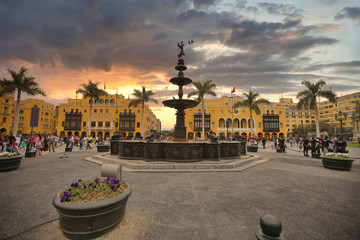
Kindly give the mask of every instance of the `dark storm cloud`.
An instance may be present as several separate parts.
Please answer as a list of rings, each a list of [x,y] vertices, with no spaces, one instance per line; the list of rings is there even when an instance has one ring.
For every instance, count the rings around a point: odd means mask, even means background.
[[[296,8],[288,4],[283,4],[269,3],[266,2],[262,3],[257,3],[259,7],[260,8],[265,9],[269,14],[284,15],[290,16],[295,15],[301,15],[303,12],[303,10]]]
[[[220,23],[220,27],[221,27],[231,30],[231,34],[230,37],[223,40],[226,45],[248,49],[252,51],[260,52],[263,54],[273,54],[282,55],[288,57],[294,57],[306,50],[317,46],[334,44],[338,42],[336,39],[312,35],[309,34],[317,27],[313,26],[303,26],[300,20],[293,20],[286,18],[283,23],[279,22],[259,22],[251,20],[245,20],[236,22],[225,20]]]
[[[337,71],[341,71],[344,74],[355,74],[359,72],[360,70],[360,61],[352,61],[350,62],[339,62],[327,64],[321,64],[315,65],[299,70],[300,71],[305,72],[321,70],[330,68],[333,69],[337,69]]]
[[[44,1],[24,1],[0,3],[0,29],[1,37],[0,48],[1,54],[0,61],[5,61],[11,59],[19,59],[42,64],[54,63],[55,59],[59,58],[66,66],[79,69],[93,67],[109,70],[114,63],[111,58],[117,56],[112,52],[117,52],[124,46],[131,43],[131,40],[124,41],[120,38],[129,33],[138,33],[137,38],[141,38],[145,41],[153,41],[150,36],[162,31],[153,23],[147,23],[148,16],[164,9],[172,9],[179,1],[170,2],[141,0],[135,1],[116,1],[112,0],[100,1],[77,1],[73,2],[59,1]],[[18,51],[26,47],[31,46],[29,50],[31,55],[26,51]],[[158,40],[165,35],[156,35],[156,40]],[[147,35],[152,31],[152,35]]]
[[[83,71],[87,69],[98,69],[109,71],[115,69],[120,72],[122,68],[129,68],[137,84],[142,85],[171,84],[159,79],[154,75],[146,75],[152,72],[159,72],[174,76],[178,75],[174,68],[176,64],[178,51],[176,43],[180,41],[195,40],[195,44],[185,47],[185,60],[190,68],[184,74],[196,81],[211,79],[220,86],[250,88],[255,87],[263,92],[276,93],[281,91],[280,86],[290,91],[296,91],[303,79],[316,79],[324,77],[310,73],[321,68],[333,69],[332,71],[344,71],[349,68],[326,65],[308,66],[312,59],[306,52],[310,49],[339,43],[337,39],[325,36],[328,30],[315,25],[304,24],[301,19],[302,10],[286,4],[260,3],[255,6],[246,1],[226,1],[226,4],[220,0],[129,0],[77,1],[49,0],[22,1],[0,1],[0,65],[13,60],[24,60],[31,63],[54,67],[59,62],[68,68]],[[284,17],[282,21],[261,21],[247,15],[261,12]],[[157,92],[161,98],[177,96],[177,91],[165,89]],[[356,16],[345,8],[338,18]],[[212,49],[208,54],[206,45],[219,47],[219,54],[214,54],[218,49]],[[221,54],[221,45],[230,50]]]
[[[360,7],[345,7],[340,12],[339,11],[335,17],[335,20],[340,20],[345,18],[349,18],[360,22]]]
[[[211,5],[216,4],[214,3],[218,2],[218,0],[194,0],[193,3],[195,8],[198,8]]]

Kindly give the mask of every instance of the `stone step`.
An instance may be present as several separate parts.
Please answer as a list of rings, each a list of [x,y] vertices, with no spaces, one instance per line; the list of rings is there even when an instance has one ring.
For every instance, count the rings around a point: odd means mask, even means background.
[[[84,159],[98,164],[110,163],[115,164],[122,164],[123,171],[140,172],[209,172],[213,172],[242,171],[249,168],[257,165],[267,161],[269,159],[264,159],[260,156],[254,155],[250,155],[242,156],[242,158],[238,159],[214,161],[205,161],[193,163],[165,162],[147,162],[140,160],[128,160],[120,159],[115,156],[111,156],[108,153],[104,154],[100,154]]]

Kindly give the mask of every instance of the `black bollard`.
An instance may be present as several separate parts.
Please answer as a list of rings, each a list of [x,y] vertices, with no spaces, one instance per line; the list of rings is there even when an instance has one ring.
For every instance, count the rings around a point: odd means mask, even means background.
[[[256,239],[259,240],[283,240],[287,239],[285,237],[281,235],[282,228],[282,224],[280,220],[274,216],[270,215],[265,215],[260,219],[260,223],[261,229],[258,230],[256,234]]]

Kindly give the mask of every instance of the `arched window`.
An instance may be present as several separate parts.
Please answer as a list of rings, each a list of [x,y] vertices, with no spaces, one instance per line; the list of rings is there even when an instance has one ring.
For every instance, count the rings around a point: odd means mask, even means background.
[[[218,122],[218,127],[221,128],[225,128],[226,127],[225,124],[225,119],[224,118],[220,118]]]
[[[100,101],[100,104],[104,104],[104,100],[102,98]]]
[[[111,100],[110,101],[111,106],[112,105],[115,104],[115,100],[113,99]]]
[[[105,104],[109,104],[109,100],[107,98],[105,101]]]

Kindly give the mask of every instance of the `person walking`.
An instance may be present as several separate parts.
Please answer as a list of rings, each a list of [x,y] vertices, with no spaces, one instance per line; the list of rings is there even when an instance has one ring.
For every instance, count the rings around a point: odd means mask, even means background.
[[[79,148],[82,149],[83,147],[84,142],[84,138],[85,137],[81,136],[79,142]]]
[[[317,143],[315,136],[313,136],[311,140],[311,156],[313,156],[316,152],[316,141]]]
[[[305,156],[310,156],[308,154],[309,144],[309,140],[307,138],[303,138],[303,143],[304,153],[303,151],[304,155]]]
[[[69,135],[70,148],[73,148],[74,146],[74,137],[72,134],[70,137]]]
[[[266,147],[266,140],[265,136],[262,140],[263,149],[267,148]]]
[[[92,149],[91,145],[92,139],[92,137],[91,136],[87,136],[89,137],[85,140],[87,140],[86,143],[86,149]]]
[[[1,134],[0,136],[0,141],[1,151],[0,152],[3,152],[4,148],[4,138]]]
[[[55,151],[55,137],[51,132],[48,138],[49,142],[48,140],[49,144],[48,144],[49,146],[48,148],[49,150],[50,153],[52,149],[54,153]]]

